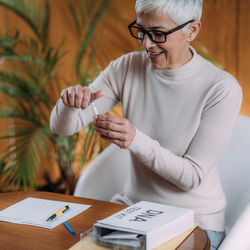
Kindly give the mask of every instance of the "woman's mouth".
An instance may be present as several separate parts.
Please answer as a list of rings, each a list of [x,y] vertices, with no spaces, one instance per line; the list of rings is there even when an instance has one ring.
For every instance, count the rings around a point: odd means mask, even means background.
[[[156,58],[163,53],[164,53],[164,51],[158,52],[149,51],[147,52],[151,59],[155,59]]]

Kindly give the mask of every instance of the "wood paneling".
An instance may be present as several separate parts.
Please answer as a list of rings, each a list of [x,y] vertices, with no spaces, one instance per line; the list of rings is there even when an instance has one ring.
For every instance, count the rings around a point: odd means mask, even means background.
[[[95,64],[103,69],[107,66],[109,62],[125,53],[138,49],[138,42],[134,39],[130,39],[129,30],[128,32],[127,25],[135,18],[134,7],[134,0],[111,0],[109,7],[102,19],[102,23],[98,24],[96,39],[100,39],[98,41],[99,45],[96,53]],[[77,52],[77,47],[79,43],[75,28],[66,3],[59,0],[51,0],[51,10],[53,14],[53,18],[51,18],[51,25],[49,35],[49,41],[52,45],[57,46],[61,42],[62,38],[65,38],[65,48],[68,52],[64,59],[65,64],[59,69],[59,74],[63,76],[63,79],[69,82],[76,82],[75,65],[71,63],[74,62]],[[91,47],[90,46],[87,52],[87,57],[90,52]]]
[[[250,1],[248,0],[239,0],[238,3],[238,52],[237,50],[238,56],[237,60],[238,70],[238,75],[237,77],[242,87],[243,93],[243,102],[242,104],[241,113],[250,116],[250,31],[249,33],[250,27]]]
[[[250,24],[250,0],[204,0],[202,23],[202,28],[196,40],[208,50],[209,57],[217,62],[227,71],[234,75],[241,85],[243,92],[243,101],[241,113],[250,116],[250,79],[249,75],[250,41],[250,34],[249,30]],[[138,42],[130,36],[127,26],[130,22],[136,18],[134,7],[135,0],[111,0],[109,8],[103,19],[103,22],[98,25],[98,32],[100,37],[99,44],[96,54],[95,64],[104,69],[110,61],[124,54],[139,48]],[[75,66],[73,63],[77,54],[78,37],[74,28],[74,24],[67,6],[67,1],[57,0],[51,0],[51,25],[49,31],[49,43],[57,47],[65,37],[64,50],[68,52],[64,58],[63,63],[59,71],[60,78],[66,82],[77,83],[77,78],[75,72]],[[31,36],[35,37],[30,28],[13,13],[0,6],[0,17],[2,21],[0,24],[0,32],[3,33],[6,23],[11,30],[19,28],[23,37]],[[8,123],[5,120],[0,122],[0,130],[7,128]],[[0,154],[3,148],[3,141],[0,141]],[[88,50],[87,55],[91,52]],[[73,3],[77,0],[72,0]]]
[[[107,65],[108,62],[124,54],[135,50],[139,48],[138,40],[132,38],[127,27],[129,23],[131,23],[136,17],[134,9],[134,5],[135,1],[133,0],[126,1],[122,0],[111,0],[110,6],[107,17],[103,32],[102,45],[99,50],[98,59],[101,65]]]
[[[196,39],[208,50],[209,56],[217,62],[227,71],[228,71],[236,77],[237,77],[237,7],[236,0],[204,0],[202,20],[202,27]]]
[[[248,60],[250,52],[249,44],[250,42],[250,33],[248,32],[250,20],[249,12],[250,6],[250,1],[240,0],[204,0],[202,23],[202,28],[194,44],[199,43],[208,50],[209,57],[218,63],[227,71],[234,75],[239,81],[242,87],[244,96],[241,113],[250,116],[250,80],[248,70]],[[136,18],[134,7],[135,0],[111,0],[108,11],[104,17],[102,22],[98,27],[98,32],[100,35],[99,46],[97,50],[95,64],[103,68],[107,66],[109,62],[125,53],[135,50],[139,48],[138,42],[130,36],[127,26],[130,22]],[[77,83],[74,64],[72,63],[76,57],[78,40],[72,19],[69,12],[66,1],[56,0],[50,1],[52,14],[51,17],[51,25],[49,35],[49,40],[52,45],[58,46],[62,39],[65,38],[65,48],[68,52],[64,59],[64,63],[59,70],[60,77],[67,82]],[[26,35],[32,33],[27,26],[16,17],[13,13],[8,13],[8,25],[13,28],[17,26],[22,29],[22,34]],[[2,8],[0,15],[6,19],[6,12]],[[3,29],[2,23],[0,28]]]

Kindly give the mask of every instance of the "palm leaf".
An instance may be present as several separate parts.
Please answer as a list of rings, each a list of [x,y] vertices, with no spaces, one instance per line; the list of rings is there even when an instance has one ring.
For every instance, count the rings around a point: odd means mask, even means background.
[[[10,139],[11,144],[0,156],[0,175],[4,177],[4,184],[13,184],[24,188],[35,185],[36,176],[41,164],[41,156],[48,156],[48,144],[53,144],[56,150],[57,159],[66,163],[73,162],[78,155],[77,150],[77,146],[82,146],[84,150],[81,161],[85,162],[92,158],[97,153],[95,145],[97,144],[98,137],[94,130],[93,125],[89,125],[86,130],[86,140],[82,140],[85,136],[81,136],[77,134],[71,137],[60,137],[52,134],[49,128],[49,117],[51,109],[59,95],[59,81],[61,80],[57,75],[57,70],[65,53],[62,53],[63,42],[57,47],[52,47],[46,43],[50,18],[50,8],[48,0],[0,0],[0,5],[4,6],[13,11],[29,25],[36,35],[38,39],[20,39],[18,31],[11,38],[7,29],[5,34],[0,40],[0,56],[5,59],[5,69],[0,71],[0,92],[8,97],[8,105],[0,105],[0,117],[10,118],[11,124],[10,128],[0,133],[0,139]],[[80,49],[76,64],[76,69],[79,76],[84,75],[85,78],[82,84],[88,84],[93,78],[89,67],[85,72],[80,72],[80,64],[84,57],[87,47],[94,35],[94,32],[101,17],[108,5],[110,0],[87,1],[77,0],[78,8],[74,6],[68,0],[68,5],[81,42],[79,47]],[[97,43],[94,44],[90,61],[92,63],[96,52]]]
[[[4,93],[13,98],[19,98],[23,99],[30,104],[31,108],[40,103],[44,103],[49,110],[52,104],[51,101],[46,88],[47,83],[55,77],[57,69],[60,65],[58,64],[65,54],[60,52],[63,42],[56,48],[49,47],[41,54],[38,50],[38,46],[36,42],[31,40],[26,46],[30,45],[35,48],[35,53],[38,53],[38,55],[32,55],[30,50],[27,55],[21,56],[16,54],[8,55],[6,59],[16,60],[22,63],[21,65],[12,63],[11,66],[16,69],[14,71],[10,69],[5,72],[0,72],[0,92]],[[58,88],[57,83],[50,85],[50,89]]]
[[[26,79],[13,72],[9,71],[10,72],[0,72],[0,92],[5,94],[10,97],[15,99],[17,98],[16,102],[25,101],[29,106],[29,110],[30,110],[36,113],[39,108],[39,104],[44,103],[48,108],[49,106],[49,98],[47,93],[42,89],[37,88],[36,82],[34,80],[30,79]]]
[[[97,141],[98,135],[95,131],[92,123],[86,127],[84,133],[85,131],[84,141],[82,147],[82,151],[80,162],[80,166],[79,171],[81,171],[82,167],[94,157],[93,153],[94,151],[94,146],[95,146]]]
[[[30,122],[31,122],[39,126],[41,126],[41,122],[35,117],[30,114],[30,112],[26,113],[20,112],[16,110],[14,110],[8,107],[4,108],[5,109],[0,108],[0,118],[17,119],[19,119],[23,121]],[[9,132],[9,128],[8,131],[6,132],[7,131],[2,130],[0,134],[0,139],[4,139],[3,135],[9,134],[7,132]]]
[[[19,40],[19,31],[16,31],[14,36],[12,37],[9,36],[9,33],[7,28],[5,31],[4,37],[0,38],[0,54],[1,56],[6,55],[12,55],[14,53],[14,49],[16,45]]]
[[[30,27],[42,43],[45,44],[47,37],[50,12],[48,0],[43,1],[39,1],[21,0],[0,0],[0,5],[1,5],[9,9],[15,13],[25,21]]]
[[[78,35],[80,35],[81,31],[80,22],[78,20],[77,15],[71,2],[71,0],[67,0],[67,3],[72,16],[73,20],[75,24],[75,25]],[[82,8],[82,4],[80,4],[81,8],[79,9],[82,11],[83,9]],[[79,4],[79,2],[81,3],[82,1],[78,1]],[[83,14],[83,12],[82,12],[81,13]]]
[[[79,140],[79,135],[78,133],[72,136],[60,136],[56,137],[56,145],[57,157],[62,163],[67,164],[74,161],[75,157],[75,150]]]
[[[29,127],[27,123],[25,127],[14,127],[9,131],[12,136],[16,139],[14,143],[10,145],[2,159],[5,160],[12,156],[9,161],[6,165],[3,170],[5,184],[14,184],[18,187],[22,186],[25,188],[36,185],[35,184],[36,175],[41,163],[41,158],[40,151],[46,157],[48,154],[47,143],[49,143],[48,128],[38,127],[31,124],[29,125]]]
[[[80,75],[80,68],[82,59],[84,56],[86,52],[87,47],[90,42],[92,37],[93,37],[95,29],[102,15],[108,6],[110,1],[111,0],[104,0],[101,5],[97,12],[92,19],[91,23],[88,28],[87,33],[84,40],[81,45],[80,50],[77,57],[76,62],[76,72],[79,77]]]
[[[78,5],[78,8],[80,13],[81,21],[81,22],[86,24],[87,23],[87,19],[86,18],[87,14],[85,13],[89,13],[85,10],[89,8],[84,7],[86,8],[84,8],[83,4],[84,2],[85,6],[88,6],[88,0],[82,1],[83,0],[79,0],[77,1]]]
[[[50,16],[50,6],[48,0],[46,0],[44,4],[44,13],[42,25],[42,39],[44,46],[45,44],[47,39],[49,26]]]

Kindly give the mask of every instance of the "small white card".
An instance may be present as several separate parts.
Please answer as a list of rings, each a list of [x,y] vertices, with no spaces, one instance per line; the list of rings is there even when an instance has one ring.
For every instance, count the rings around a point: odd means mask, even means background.
[[[61,201],[56,201],[52,200],[35,198],[29,197],[1,211],[0,212],[0,221],[4,221],[7,222],[34,226],[48,228],[53,228],[79,214],[84,211],[90,207],[90,205],[87,205]],[[61,209],[66,206],[67,204],[69,207],[68,211],[62,214],[58,217],[53,220],[48,222],[47,219],[52,215]]]
[[[137,239],[138,235],[139,234],[127,232],[121,231],[115,231],[113,232],[108,234],[104,236],[102,236],[102,239]]]

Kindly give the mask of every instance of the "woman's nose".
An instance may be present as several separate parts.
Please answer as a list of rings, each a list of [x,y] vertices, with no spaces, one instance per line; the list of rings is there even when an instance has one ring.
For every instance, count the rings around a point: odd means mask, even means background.
[[[146,48],[153,47],[151,46],[155,43],[153,42],[152,42],[148,34],[145,34],[143,39],[142,42],[143,47]]]

